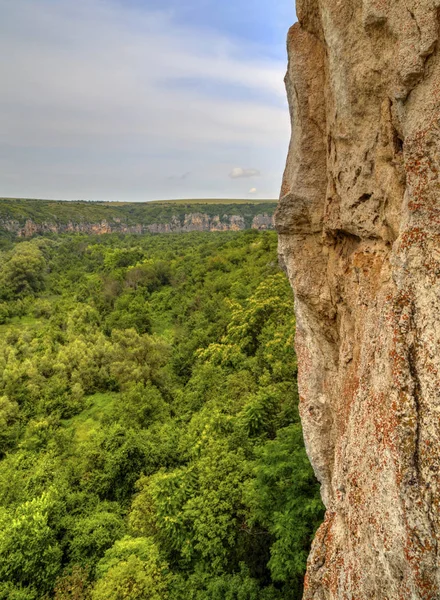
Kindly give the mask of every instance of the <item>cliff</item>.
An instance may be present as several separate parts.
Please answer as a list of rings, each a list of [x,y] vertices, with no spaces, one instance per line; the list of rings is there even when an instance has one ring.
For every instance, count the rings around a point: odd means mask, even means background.
[[[439,0],[297,0],[298,21],[288,34],[289,67],[286,79],[292,122],[292,137],[276,219],[280,252],[295,293],[297,325],[296,347],[299,361],[300,410],[308,454],[322,486],[322,496],[327,509],[325,521],[317,533],[308,562],[304,598],[308,600],[347,599],[418,600],[440,598],[440,378],[440,118]]]
[[[272,201],[210,201],[184,202],[180,201],[137,203],[71,202],[40,200],[10,199],[0,199],[0,231],[11,233],[21,237],[27,237],[50,233],[83,233],[99,235],[109,233],[130,233],[134,234],[200,231],[237,231],[247,229],[273,229],[273,215],[276,204]]]

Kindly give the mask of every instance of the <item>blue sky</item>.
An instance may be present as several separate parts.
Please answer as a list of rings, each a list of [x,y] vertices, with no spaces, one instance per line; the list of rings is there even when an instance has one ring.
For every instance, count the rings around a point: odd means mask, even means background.
[[[205,197],[277,197],[289,138],[289,122],[283,84],[286,63],[285,40],[287,29],[295,20],[293,0],[238,0],[227,2],[207,0],[43,0],[0,0],[0,76],[3,83],[0,98],[0,196],[141,201],[155,199]]]

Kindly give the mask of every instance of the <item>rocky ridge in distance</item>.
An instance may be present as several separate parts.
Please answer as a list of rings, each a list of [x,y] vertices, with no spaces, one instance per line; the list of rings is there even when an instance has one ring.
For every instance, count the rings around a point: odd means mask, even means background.
[[[109,203],[99,202],[10,199],[0,199],[0,230],[22,237],[52,233],[82,233],[100,235],[110,233],[129,233],[134,234],[157,233],[180,233],[194,231],[238,231],[248,229],[266,230],[274,228],[273,217],[276,205],[276,201],[232,201],[226,200],[149,202],[145,203]]]

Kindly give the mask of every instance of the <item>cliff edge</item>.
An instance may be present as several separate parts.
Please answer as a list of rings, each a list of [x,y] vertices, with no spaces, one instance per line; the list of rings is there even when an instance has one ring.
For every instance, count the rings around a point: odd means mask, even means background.
[[[163,233],[180,233],[194,231],[238,231],[247,229],[266,230],[274,228],[273,217],[277,201],[263,200],[228,200],[158,201],[138,203],[121,202],[66,201],[48,200],[0,198],[0,236],[4,233],[20,237],[29,237],[48,234],[77,233],[98,235],[111,233],[130,234]]]
[[[440,184],[440,74],[439,29],[440,0],[297,0],[298,21],[288,34],[289,67],[286,79],[292,122],[292,137],[276,219],[280,252],[295,293],[297,325],[296,347],[299,361],[300,408],[307,451],[320,482],[327,511],[325,521],[317,533],[308,562],[304,596],[305,600],[440,599]]]

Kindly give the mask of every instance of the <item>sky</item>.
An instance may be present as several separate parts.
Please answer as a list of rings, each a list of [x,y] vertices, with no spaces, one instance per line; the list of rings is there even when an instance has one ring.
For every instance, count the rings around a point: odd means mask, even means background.
[[[295,20],[294,0],[65,0],[0,0],[0,196],[17,197],[134,201],[177,198],[277,198],[291,131],[283,81],[286,66],[285,38],[288,28]]]

